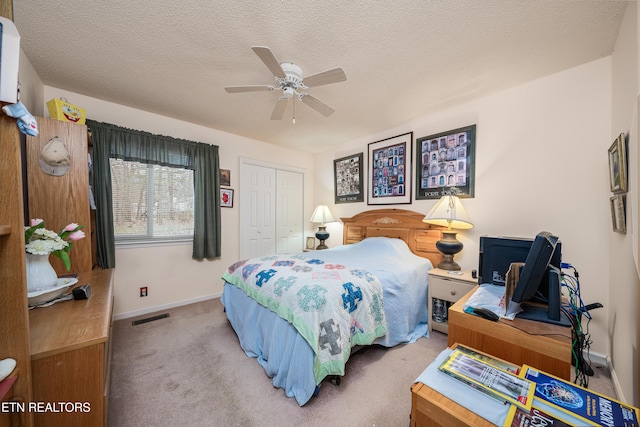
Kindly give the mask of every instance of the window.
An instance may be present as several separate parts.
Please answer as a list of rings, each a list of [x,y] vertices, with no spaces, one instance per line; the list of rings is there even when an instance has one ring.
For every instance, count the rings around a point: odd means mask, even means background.
[[[187,239],[191,240],[194,232],[194,179],[192,170],[137,162],[111,158],[110,163],[112,182],[112,191],[114,234],[116,242],[169,241]]]

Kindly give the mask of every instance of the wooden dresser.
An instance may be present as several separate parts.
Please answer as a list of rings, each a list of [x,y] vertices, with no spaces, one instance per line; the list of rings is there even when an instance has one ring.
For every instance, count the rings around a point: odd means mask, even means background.
[[[87,283],[91,285],[92,293],[89,299],[64,301],[48,307],[34,309],[29,312],[32,371],[33,402],[45,404],[65,403],[65,407],[52,407],[59,412],[34,412],[35,426],[106,426],[108,390],[109,389],[113,295],[113,270],[96,270],[87,272],[79,273],[76,287]],[[78,407],[68,412],[71,408],[70,403]]]
[[[41,117],[37,117],[39,133],[37,137],[31,137],[26,145],[26,157],[29,218],[40,218],[45,221],[46,229],[59,230],[71,222],[83,225],[87,237],[92,236],[91,215],[89,199],[89,180],[87,127],[84,125]],[[39,159],[42,150],[53,137],[61,138],[69,151],[71,167],[63,176],[53,176],[46,173],[41,169]],[[71,273],[75,273],[92,270],[92,238],[84,238],[73,243],[74,249],[70,252],[71,266]],[[49,261],[59,275],[69,274],[61,260],[52,256]],[[61,204],[60,195],[64,195],[65,201]]]

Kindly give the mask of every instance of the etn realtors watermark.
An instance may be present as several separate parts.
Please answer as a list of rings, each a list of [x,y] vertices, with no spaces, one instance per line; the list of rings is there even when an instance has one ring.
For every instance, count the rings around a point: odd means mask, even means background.
[[[15,413],[19,412],[42,413],[87,413],[91,411],[91,406],[89,402],[27,402],[5,401],[0,402],[0,413]]]

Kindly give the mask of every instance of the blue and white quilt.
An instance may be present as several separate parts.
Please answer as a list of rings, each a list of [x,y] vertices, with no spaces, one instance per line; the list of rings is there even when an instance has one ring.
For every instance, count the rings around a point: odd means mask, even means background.
[[[310,346],[316,356],[314,363],[314,377],[317,385],[328,375],[344,375],[344,368],[354,345],[370,345],[378,338],[386,335],[386,326],[382,286],[378,278],[367,270],[300,255],[288,255],[257,258],[241,261],[230,266],[223,278],[226,282],[239,288],[256,301],[293,325]]]
[[[424,336],[428,336],[427,319],[427,273],[432,267],[429,260],[414,255],[403,240],[381,237],[370,237],[358,243],[339,246],[325,250],[300,253],[291,257],[298,265],[323,266],[340,265],[352,270],[363,270],[382,283],[384,316],[386,324],[386,334],[377,338],[373,344],[392,347],[401,343],[411,343]],[[225,283],[221,300],[230,323],[237,334],[242,348],[247,356],[255,358],[272,380],[274,387],[283,388],[287,397],[295,397],[300,406],[305,405],[320,388],[314,373],[317,357],[311,346],[291,323],[251,297],[242,289],[232,283]],[[252,263],[244,260],[228,268],[235,273],[224,275],[225,281],[237,282],[232,277],[240,275],[240,282],[245,282],[241,277],[242,266]],[[272,257],[268,260],[273,263],[277,259]],[[339,372],[329,375],[343,375]]]

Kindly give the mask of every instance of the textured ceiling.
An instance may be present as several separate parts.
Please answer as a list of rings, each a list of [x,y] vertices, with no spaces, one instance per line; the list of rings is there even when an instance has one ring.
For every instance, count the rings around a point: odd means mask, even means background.
[[[627,2],[612,0],[403,0],[383,1],[195,0],[69,0],[64,2],[23,0],[14,1],[14,19],[21,37],[21,46],[44,84],[255,139],[312,152],[324,151],[328,146],[390,128],[445,107],[579,65],[611,54]],[[336,113],[326,118],[299,101],[295,104],[296,125],[292,123],[291,101],[281,121],[269,120],[278,96],[278,92],[226,93],[225,85],[274,85],[273,75],[250,48],[256,46],[269,46],[280,62],[295,62],[307,75],[342,66],[348,81],[307,89],[308,93],[332,107]]]

